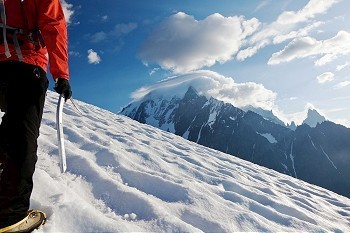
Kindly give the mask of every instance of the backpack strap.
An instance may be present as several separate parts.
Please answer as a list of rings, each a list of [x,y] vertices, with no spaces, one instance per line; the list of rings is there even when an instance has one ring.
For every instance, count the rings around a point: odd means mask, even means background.
[[[21,10],[24,21],[25,28],[24,26],[24,28],[25,30],[23,34],[26,34],[28,41],[36,46],[40,46],[45,47],[45,44],[42,36],[38,27],[34,29],[30,29],[28,25],[28,20],[27,15],[24,8],[24,4],[23,6],[25,0],[20,0],[21,6]]]
[[[21,34],[19,32],[19,30],[15,30],[14,34],[13,35],[13,40],[15,48],[19,61],[21,61],[21,63],[24,59],[21,51],[20,46],[18,39],[17,34]]]
[[[11,54],[9,50],[7,39],[7,35],[6,31],[7,27],[6,22],[6,12],[4,2],[3,0],[0,0],[0,9],[1,19],[3,23],[2,28],[3,39],[5,50],[5,54],[7,58],[11,57]]]
[[[25,13],[23,7],[23,1],[25,0],[20,0],[21,4],[21,10],[22,14],[24,17],[25,29],[18,28],[14,28],[7,25],[6,24],[6,12],[4,0],[0,0],[0,11],[2,23],[0,23],[0,28],[2,28],[2,33],[3,41],[5,49],[5,54],[7,58],[11,57],[10,49],[9,49],[7,36],[10,31],[12,37],[12,41],[16,51],[17,55],[19,61],[23,61],[23,56],[21,50],[20,44],[17,35],[27,35],[27,38],[29,42],[35,44],[33,45],[38,45],[32,36],[34,31],[35,32],[38,38],[40,45],[44,45],[43,40],[39,31],[35,30],[28,32],[28,24]]]

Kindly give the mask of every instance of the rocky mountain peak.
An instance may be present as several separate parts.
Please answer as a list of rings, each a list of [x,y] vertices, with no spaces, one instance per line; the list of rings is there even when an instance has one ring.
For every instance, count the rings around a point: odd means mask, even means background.
[[[326,118],[320,114],[317,110],[313,109],[309,109],[307,114],[307,118],[303,121],[303,124],[306,124],[312,127],[316,127],[316,125],[321,123],[327,120],[326,119]]]
[[[185,94],[184,99],[190,100],[197,99],[199,96],[197,92],[197,90],[196,90],[191,86],[190,86]]]

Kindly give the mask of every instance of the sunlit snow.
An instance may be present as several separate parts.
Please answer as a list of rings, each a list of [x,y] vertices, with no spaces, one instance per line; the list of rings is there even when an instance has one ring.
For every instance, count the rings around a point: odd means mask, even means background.
[[[31,208],[44,210],[48,215],[48,222],[37,232],[224,232],[247,231],[272,232],[281,231],[306,231],[310,232],[331,231],[350,231],[350,200],[325,189],[315,186],[223,153],[199,145],[167,132],[148,126],[88,104],[76,101],[84,116],[79,115],[70,102],[65,103],[64,116],[64,130],[68,161],[68,171],[61,175],[58,163],[58,152],[55,125],[57,94],[49,91],[45,106],[38,151],[39,158],[34,178],[35,185],[32,197]]]
[[[269,133],[258,133],[257,131],[258,134],[264,137],[271,143],[277,143],[277,141],[273,135]]]

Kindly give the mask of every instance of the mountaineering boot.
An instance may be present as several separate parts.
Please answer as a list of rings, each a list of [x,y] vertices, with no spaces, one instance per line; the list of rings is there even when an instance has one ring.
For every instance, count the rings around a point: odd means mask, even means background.
[[[0,229],[0,233],[20,232],[31,232],[34,230],[39,228],[40,226],[45,224],[46,220],[46,215],[44,212],[37,210],[30,210],[25,218],[17,223],[14,224],[10,226]]]

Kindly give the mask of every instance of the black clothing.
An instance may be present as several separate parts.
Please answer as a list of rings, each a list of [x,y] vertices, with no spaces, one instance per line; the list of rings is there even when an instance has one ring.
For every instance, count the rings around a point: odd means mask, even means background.
[[[63,78],[58,78],[54,88],[57,93],[62,94],[64,95],[65,101],[66,101],[71,98],[72,94],[71,88],[68,80]]]
[[[39,130],[42,117],[46,93],[48,86],[48,80],[45,72],[39,67],[21,62],[15,61],[5,61],[0,63],[0,108],[5,114],[2,118],[0,129],[0,228],[14,224],[25,217],[30,205],[30,198],[33,187],[32,175],[33,176],[37,159],[37,139],[39,135]]]

